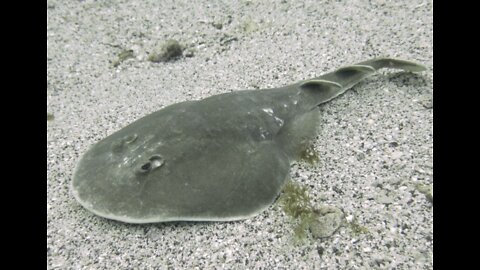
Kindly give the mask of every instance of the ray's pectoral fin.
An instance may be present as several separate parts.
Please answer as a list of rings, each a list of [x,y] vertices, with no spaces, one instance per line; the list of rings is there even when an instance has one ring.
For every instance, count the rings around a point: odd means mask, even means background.
[[[290,161],[274,141],[264,141],[256,143],[244,143],[215,150],[215,159],[209,159],[209,164],[205,162],[204,166],[209,166],[209,170],[192,172],[192,177],[196,176],[194,186],[203,187],[203,192],[199,196],[198,201],[187,208],[185,215],[193,216],[197,220],[227,221],[244,219],[258,214],[270,206],[279,194],[289,175]],[[196,194],[189,194],[188,198],[195,200]]]

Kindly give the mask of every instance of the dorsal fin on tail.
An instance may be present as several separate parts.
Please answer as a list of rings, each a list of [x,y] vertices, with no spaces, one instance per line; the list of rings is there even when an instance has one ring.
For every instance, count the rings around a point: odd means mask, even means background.
[[[335,82],[331,81],[312,79],[313,80],[308,80],[300,84],[300,89],[308,95],[312,97],[317,105],[332,99],[341,93],[343,86]]]
[[[353,65],[340,68],[333,72],[323,76],[325,80],[337,82],[343,86],[343,92],[364,79],[374,74],[375,74],[376,70],[371,66],[363,65],[355,64],[357,65]]]
[[[367,77],[375,73],[375,69],[369,66],[361,65],[353,65],[338,69],[331,73],[326,74],[318,78],[314,79],[308,80],[300,84],[300,89],[311,97],[314,101],[315,105],[318,105],[328,101],[336,97],[344,92],[355,84]]]

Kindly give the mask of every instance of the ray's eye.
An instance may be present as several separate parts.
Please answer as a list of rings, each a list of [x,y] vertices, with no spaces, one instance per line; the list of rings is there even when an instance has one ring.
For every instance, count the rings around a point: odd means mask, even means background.
[[[123,141],[128,144],[133,143],[138,137],[138,135],[136,134],[131,134],[133,135],[129,135],[123,138]]]
[[[145,174],[162,166],[165,162],[162,156],[158,155],[153,155],[153,156],[149,158],[149,161],[142,165],[139,169],[139,173]]]
[[[155,169],[161,167],[165,162],[162,156],[158,155],[154,155],[149,159],[152,168],[150,169]]]
[[[132,135],[128,135],[114,142],[111,146],[112,152],[116,153],[120,153],[124,151],[129,145],[135,142],[138,137],[138,135],[136,134],[130,134]]]
[[[141,170],[145,171],[149,171],[151,168],[152,167],[150,162],[149,162],[145,164],[141,167]]]

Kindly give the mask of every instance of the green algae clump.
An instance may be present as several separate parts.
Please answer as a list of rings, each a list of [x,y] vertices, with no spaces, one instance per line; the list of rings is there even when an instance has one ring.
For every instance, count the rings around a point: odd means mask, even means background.
[[[158,52],[155,52],[149,55],[148,60],[152,62],[158,63],[159,62],[166,62],[171,61],[183,55],[183,49],[181,45],[180,45],[178,41],[171,39],[169,40],[168,40],[163,44]]]
[[[298,222],[294,230],[294,236],[295,240],[302,240],[306,238],[306,231],[314,219],[314,208],[311,203],[311,200],[306,188],[291,181],[284,186],[283,193],[279,200],[281,206],[286,215],[287,215]]]
[[[323,205],[318,207],[314,207],[306,188],[290,181],[284,186],[283,193],[279,200],[281,206],[284,212],[295,221],[296,225],[294,229],[294,239],[296,242],[300,242],[306,239],[308,231],[314,239],[329,237],[335,233],[338,228],[344,224],[345,216],[341,210],[335,207]]]
[[[301,152],[299,154],[299,158],[304,161],[311,165],[314,165],[318,163],[320,159],[319,158],[317,153],[314,148],[314,145],[312,144],[307,144],[309,145],[305,145]]]
[[[117,67],[124,61],[130,58],[134,58],[134,54],[133,50],[124,50],[118,54],[118,59],[116,60],[112,63],[113,67]]]

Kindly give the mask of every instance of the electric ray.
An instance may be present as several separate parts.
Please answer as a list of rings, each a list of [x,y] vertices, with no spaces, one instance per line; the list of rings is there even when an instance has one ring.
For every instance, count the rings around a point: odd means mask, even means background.
[[[319,111],[317,106],[332,99],[381,68],[393,68],[413,72],[425,71],[425,67],[409,61],[387,58],[378,58],[338,69],[316,78],[278,88],[258,90],[246,90],[216,95],[201,100],[176,103],[139,119],[91,146],[78,163],[72,180],[72,192],[80,204],[95,214],[107,218],[130,223],[142,223],[176,221],[228,221],[244,219],[258,214],[272,204],[289,178],[290,162],[296,159],[305,144],[315,136]]]

